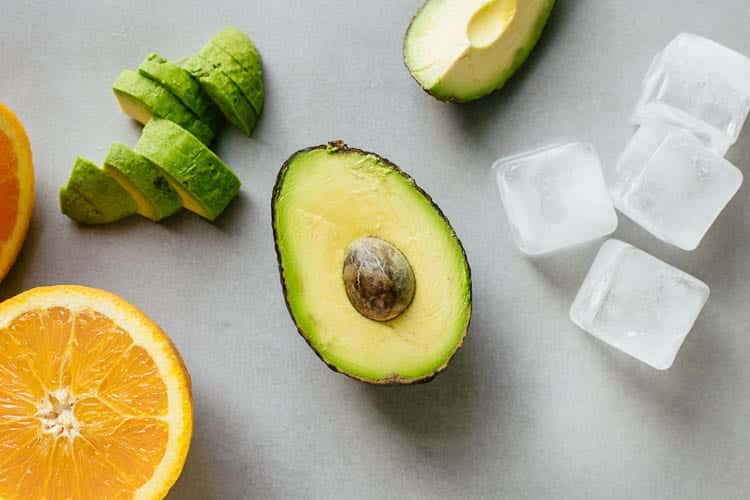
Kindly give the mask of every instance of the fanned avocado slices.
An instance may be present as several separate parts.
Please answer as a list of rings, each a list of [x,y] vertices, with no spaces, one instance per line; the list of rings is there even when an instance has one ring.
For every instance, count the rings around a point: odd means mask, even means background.
[[[154,118],[144,127],[142,135],[135,147],[135,151],[144,156],[163,170],[167,179],[180,197],[185,208],[209,220],[215,220],[238,193],[240,186],[240,181],[230,169],[209,149],[189,133],[171,121]]]
[[[257,122],[257,114],[239,87],[222,71],[221,67],[206,60],[199,54],[195,54],[183,62],[182,66],[198,80],[203,88],[220,109],[229,122],[241,130],[245,135],[250,136]]]
[[[199,51],[199,55],[214,66],[220,69],[228,76],[230,80],[238,86],[258,116],[262,110],[263,98],[263,89],[262,78],[260,81],[248,71],[236,60],[215,43],[210,41]]]
[[[227,53],[245,69],[254,85],[253,85],[251,93],[248,97],[257,114],[261,115],[264,104],[264,86],[261,59],[259,52],[250,38],[243,32],[235,28],[227,28],[210,40],[209,44],[217,46]]]
[[[138,213],[145,217],[155,221],[159,221],[179,211],[183,206],[177,193],[173,190],[164,176],[160,168],[144,157],[123,144],[113,143],[104,162],[104,172],[116,180],[130,195],[136,203]]]
[[[377,384],[406,384],[429,381],[446,367],[463,342],[469,325],[472,299],[470,269],[462,246],[446,217],[415,181],[392,163],[375,154],[351,148],[338,142],[302,150],[292,155],[280,170],[272,197],[272,222],[282,284],[288,308],[301,335],[329,367],[361,381]]]
[[[135,214],[137,210],[136,204],[126,190],[122,188],[116,180],[106,175],[98,166],[80,156],[76,160],[67,185],[60,189],[60,203],[63,214],[80,223],[87,224],[104,224],[114,222]]]
[[[214,136],[214,131],[189,110],[180,100],[159,84],[148,78],[134,71],[124,70],[118,77],[113,85],[113,91],[123,112],[140,123],[145,125],[153,117],[165,118],[178,124],[187,130],[205,144],[209,144]]]
[[[220,127],[222,119],[220,111],[205,92],[199,83],[188,71],[176,64],[171,62],[155,53],[150,53],[138,68],[138,72],[161,85],[176,97],[202,121],[216,132]]]

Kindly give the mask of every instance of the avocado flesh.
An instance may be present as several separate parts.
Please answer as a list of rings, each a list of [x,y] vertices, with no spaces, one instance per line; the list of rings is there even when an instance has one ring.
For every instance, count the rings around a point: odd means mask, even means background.
[[[463,341],[471,315],[471,284],[469,267],[462,247],[446,218],[414,181],[392,164],[376,155],[345,147],[320,146],[298,152],[290,158],[280,171],[272,199],[274,233],[287,304],[299,331],[324,362],[333,368],[359,380],[371,383],[410,383],[429,380],[446,366]],[[382,322],[367,319],[350,304],[342,277],[342,269],[349,245],[363,236],[373,236],[389,242],[402,252],[411,265],[417,283],[411,306],[393,320]]]
[[[264,86],[260,54],[251,39],[243,32],[235,28],[226,28],[211,40],[209,43],[217,45],[243,66],[257,86],[257,90],[250,97],[250,101],[257,114],[261,115],[264,105]]]
[[[162,86],[134,71],[124,70],[115,81],[112,88],[122,111],[135,120],[144,125],[154,116],[170,120],[178,124],[194,135],[205,144],[210,144],[215,132],[207,125],[201,121],[173,95]]]
[[[183,62],[182,66],[198,80],[203,88],[219,108],[229,122],[241,130],[245,135],[250,136],[257,122],[257,114],[252,107],[240,89],[222,70],[211,63],[198,54],[194,54]]]
[[[185,208],[211,221],[215,220],[238,193],[240,186],[240,181],[230,169],[208,148],[185,130],[172,122],[161,119],[152,119],[144,128],[141,137],[135,147],[135,151],[144,156],[163,170],[164,176],[180,197]]]
[[[202,88],[198,81],[183,68],[154,53],[148,55],[138,68],[139,73],[161,85],[176,97],[203,122],[215,132],[220,128],[222,118],[219,110]]]
[[[463,102],[480,98],[503,86],[524,62],[540,37],[556,0],[429,0],[416,15],[406,34],[404,45],[405,63],[411,74],[424,89],[438,99]]]
[[[214,66],[222,71],[240,90],[258,116],[262,110],[263,96],[263,84],[262,79],[258,79],[258,75],[254,75],[250,72],[216,43],[210,41],[199,51],[199,55]]]
[[[104,170],[106,174],[112,177],[129,193],[136,203],[139,214],[152,220],[159,221],[177,212],[183,207],[178,195],[170,186],[159,167],[154,164],[146,158],[121,143],[114,143],[110,148],[109,152],[104,162]]]
[[[80,223],[87,224],[104,224],[118,221],[136,213],[136,204],[127,192],[119,185],[117,181],[108,176],[97,166],[88,160],[79,157],[76,160],[67,185],[62,187],[60,191],[60,203],[63,214]]]

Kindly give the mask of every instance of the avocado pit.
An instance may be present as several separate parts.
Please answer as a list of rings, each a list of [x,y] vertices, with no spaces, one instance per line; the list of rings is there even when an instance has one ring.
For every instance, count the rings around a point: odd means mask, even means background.
[[[349,246],[343,267],[343,279],[347,295],[352,306],[361,314],[367,318],[376,321],[387,321],[396,318],[408,308],[414,297],[416,283],[413,271],[408,261],[401,251],[392,244],[377,237],[368,236],[356,239]]]

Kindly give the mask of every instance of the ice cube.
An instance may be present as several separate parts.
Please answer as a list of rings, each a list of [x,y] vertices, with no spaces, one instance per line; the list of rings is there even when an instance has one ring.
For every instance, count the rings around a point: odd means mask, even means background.
[[[696,35],[683,33],[672,40],[664,50],[655,57],[643,82],[643,92],[633,118],[636,124],[664,121],[689,129],[719,155],[724,156],[731,145],[735,143],[750,110],[750,58],[708,39]]]
[[[528,255],[541,255],[586,242],[613,233],[617,226],[617,217],[603,177],[599,158],[592,144],[570,143],[551,146],[499,160],[494,165],[499,189],[514,239],[521,251]]]
[[[686,336],[692,328],[710,293],[708,286],[699,280],[626,243],[613,239],[606,242],[600,250],[570,310],[570,319],[582,329],[608,344],[658,369],[665,370],[671,366]]]
[[[685,130],[659,123],[643,125],[636,133],[618,161],[611,191],[616,207],[627,216],[660,239],[685,250],[695,250],[717,217],[741,186],[743,178],[742,173],[728,161],[709,150],[693,135]]]

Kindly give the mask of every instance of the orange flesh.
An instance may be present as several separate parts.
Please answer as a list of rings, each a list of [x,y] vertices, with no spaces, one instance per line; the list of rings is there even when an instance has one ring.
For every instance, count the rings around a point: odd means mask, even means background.
[[[0,330],[0,498],[48,499],[128,498],[150,478],[164,456],[169,434],[167,389],[151,356],[141,347],[134,344],[129,334],[104,315],[89,309],[73,312],[63,306],[28,311],[17,317],[5,328]]]
[[[0,247],[11,237],[17,221],[20,187],[17,175],[18,163],[17,157],[11,141],[7,135],[0,128]]]

